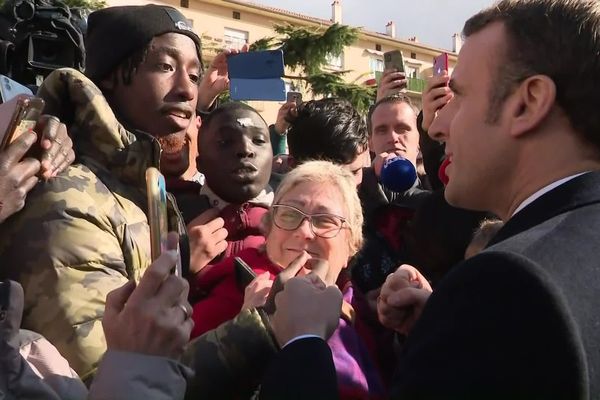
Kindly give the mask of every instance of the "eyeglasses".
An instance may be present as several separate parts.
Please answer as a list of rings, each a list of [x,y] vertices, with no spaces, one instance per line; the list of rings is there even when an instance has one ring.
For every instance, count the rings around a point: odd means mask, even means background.
[[[323,238],[332,238],[338,235],[346,221],[345,218],[336,215],[327,213],[307,214],[300,210],[292,206],[280,204],[275,204],[271,206],[273,219],[273,223],[279,228],[283,230],[292,231],[298,229],[304,220],[308,220],[312,232],[317,236]]]

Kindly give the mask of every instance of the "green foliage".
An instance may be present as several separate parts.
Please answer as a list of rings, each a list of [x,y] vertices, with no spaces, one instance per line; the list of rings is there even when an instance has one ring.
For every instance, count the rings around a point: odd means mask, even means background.
[[[343,51],[344,47],[353,44],[358,38],[358,30],[344,25],[334,24],[324,31],[320,29],[312,31],[304,27],[297,27],[290,25],[276,25],[274,30],[285,38],[281,43],[281,48],[284,52],[284,56],[286,65],[293,69],[300,68],[308,75],[316,74],[321,72],[322,66],[327,64],[328,57],[334,56],[339,56]]]
[[[249,48],[249,51],[255,51],[268,50],[273,48],[282,43],[280,43],[276,42],[276,38],[272,37],[267,37],[258,40],[251,44]]]
[[[289,25],[275,25],[274,30],[280,37],[267,37],[254,42],[250,47],[250,51],[278,48],[283,49],[285,65],[299,75],[295,76],[287,76],[287,78],[303,82],[315,96],[331,96],[344,98],[348,100],[361,112],[366,112],[375,95],[375,89],[345,82],[342,76],[349,71],[335,72],[323,72],[323,67],[327,65],[329,58],[341,55],[345,47],[354,43],[358,38],[358,29],[335,23],[326,29],[318,28],[314,29]]]
[[[305,78],[311,89],[311,92],[315,95],[329,96],[343,98],[351,102],[359,112],[366,114],[376,95],[376,88],[363,86],[355,84],[347,83],[343,80],[343,76],[347,71],[337,73],[321,73],[311,75]]]
[[[107,6],[106,1],[102,0],[63,0],[65,4],[72,8],[82,8],[92,10],[92,11],[101,9]]]

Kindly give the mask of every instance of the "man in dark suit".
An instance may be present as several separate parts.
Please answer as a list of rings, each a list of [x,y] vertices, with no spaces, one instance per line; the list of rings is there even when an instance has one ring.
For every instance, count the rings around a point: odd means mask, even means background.
[[[485,251],[455,267],[429,298],[414,287],[398,289],[397,283],[407,278],[393,273],[384,285],[378,307],[381,321],[401,331],[410,330],[393,383],[393,399],[434,398],[586,399],[600,396],[600,260],[600,119],[596,110],[600,100],[600,3],[593,0],[505,0],[471,18],[464,27],[465,41],[447,90],[439,90],[440,97],[452,94],[429,129],[430,135],[446,144],[446,153],[450,160],[446,198],[453,206],[493,212],[507,222]],[[412,326],[414,320],[422,307],[419,320]]]

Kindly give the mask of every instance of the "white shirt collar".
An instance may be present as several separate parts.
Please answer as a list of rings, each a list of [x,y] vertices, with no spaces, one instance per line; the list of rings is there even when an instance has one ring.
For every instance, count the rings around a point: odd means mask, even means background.
[[[586,173],[591,172],[589,171],[584,172],[569,176],[556,181],[542,188],[524,200],[516,209],[511,216],[511,218],[527,206],[532,203],[540,197],[554,189],[575,178]]]
[[[230,204],[222,199],[217,195],[205,184],[200,190],[200,195],[205,195],[208,199],[211,207],[217,208],[221,210]],[[266,207],[270,207],[273,201],[274,193],[271,187],[268,184],[267,187],[260,192],[256,197],[248,201],[250,203],[261,205]]]

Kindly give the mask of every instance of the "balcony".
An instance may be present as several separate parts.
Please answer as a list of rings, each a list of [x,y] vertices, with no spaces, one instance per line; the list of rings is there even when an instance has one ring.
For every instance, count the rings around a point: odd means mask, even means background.
[[[424,79],[414,78],[408,78],[407,90],[412,92],[421,93],[423,92],[425,88],[426,82]]]

